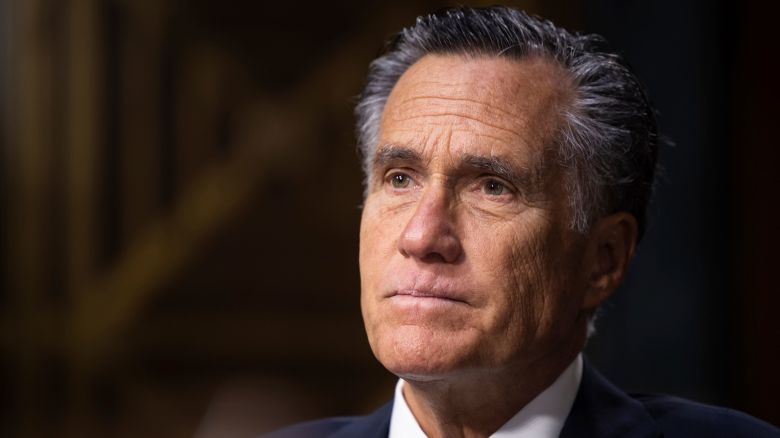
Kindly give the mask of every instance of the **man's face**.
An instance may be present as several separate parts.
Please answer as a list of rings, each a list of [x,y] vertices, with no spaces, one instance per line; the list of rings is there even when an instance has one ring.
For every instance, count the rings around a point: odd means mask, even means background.
[[[467,58],[454,55],[428,55],[413,65],[395,85],[384,110],[362,219],[360,239],[361,304],[369,341],[377,358],[392,372],[410,380],[440,379],[462,373],[524,368],[560,354],[562,348],[577,351],[582,346],[588,311],[582,307],[586,279],[582,272],[583,239],[569,228],[570,213],[560,171],[549,151],[562,109],[571,97],[570,84],[559,66],[541,58],[514,60],[495,58]]]

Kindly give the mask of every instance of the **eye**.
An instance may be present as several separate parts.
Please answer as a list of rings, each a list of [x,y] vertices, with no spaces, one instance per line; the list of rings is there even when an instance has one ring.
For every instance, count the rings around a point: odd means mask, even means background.
[[[496,180],[492,179],[488,179],[488,180],[484,182],[482,189],[485,194],[493,196],[499,196],[507,193],[508,191],[507,187],[502,183]]]
[[[412,179],[408,175],[401,173],[395,173],[390,176],[390,181],[391,185],[395,188],[400,189],[408,188]]]

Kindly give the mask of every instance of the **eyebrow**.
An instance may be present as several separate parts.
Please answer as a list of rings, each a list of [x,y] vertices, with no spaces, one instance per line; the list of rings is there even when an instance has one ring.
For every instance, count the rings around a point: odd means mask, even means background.
[[[495,175],[509,182],[519,189],[527,194],[541,192],[541,169],[517,166],[507,159],[499,156],[485,156],[470,154],[464,154],[461,159],[461,168],[471,168]],[[421,155],[413,149],[393,144],[386,144],[378,148],[372,164],[375,170],[393,163],[401,162],[416,165],[424,161]]]
[[[533,193],[540,190],[540,174],[539,169],[534,169],[526,167],[518,167],[505,158],[494,156],[482,156],[469,154],[465,154],[462,160],[468,167],[478,169],[497,176],[508,181],[524,192]]]
[[[373,161],[373,167],[375,168],[380,167],[389,163],[401,161],[415,163],[421,163],[423,160],[420,154],[412,149],[391,144],[387,144],[378,148]]]

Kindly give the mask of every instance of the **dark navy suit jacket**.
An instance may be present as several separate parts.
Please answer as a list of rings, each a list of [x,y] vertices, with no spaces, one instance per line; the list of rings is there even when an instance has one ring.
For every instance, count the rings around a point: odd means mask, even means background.
[[[751,416],[730,409],[705,405],[673,397],[645,395],[629,395],[613,385],[602,376],[586,361],[580,386],[571,411],[567,418],[560,436],[564,438],[643,438],[647,437],[684,438],[698,437],[719,438],[747,438],[780,437],[780,430]],[[318,420],[291,426],[266,436],[265,438],[387,438],[392,407],[391,401],[369,415],[360,417],[346,417]]]

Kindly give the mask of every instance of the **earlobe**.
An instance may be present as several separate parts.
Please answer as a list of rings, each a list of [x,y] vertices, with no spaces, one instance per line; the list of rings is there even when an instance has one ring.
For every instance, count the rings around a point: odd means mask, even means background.
[[[637,230],[637,222],[632,214],[625,212],[618,212],[601,218],[592,225],[586,249],[587,281],[587,289],[583,302],[583,309],[594,310],[607,298],[611,295],[624,278],[629,262],[633,256],[636,244]]]

